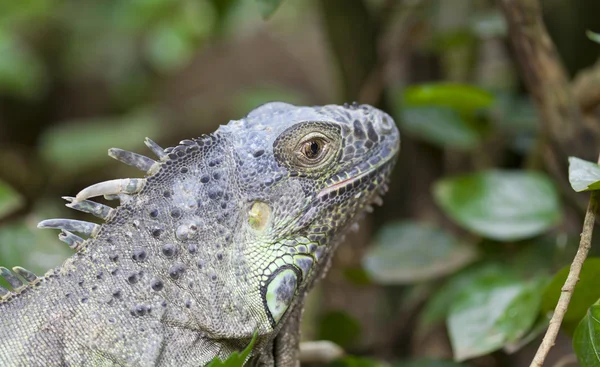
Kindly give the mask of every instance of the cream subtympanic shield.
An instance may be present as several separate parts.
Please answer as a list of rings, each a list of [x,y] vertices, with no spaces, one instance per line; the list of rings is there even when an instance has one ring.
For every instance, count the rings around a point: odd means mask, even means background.
[[[292,303],[298,285],[301,280],[299,271],[294,266],[283,266],[276,271],[269,279],[263,291],[263,297],[264,305],[273,327],[279,322]]]

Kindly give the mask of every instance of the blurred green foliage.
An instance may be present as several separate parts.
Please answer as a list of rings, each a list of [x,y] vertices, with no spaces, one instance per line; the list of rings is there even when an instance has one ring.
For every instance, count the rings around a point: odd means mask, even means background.
[[[492,94],[476,86],[444,83],[430,83],[412,86],[405,89],[402,94],[401,100],[397,105],[402,106],[400,111],[402,127],[415,136],[421,138],[439,146],[467,150],[473,149],[482,141],[482,134],[485,129],[485,123],[478,118],[481,113],[492,106],[495,100]]]
[[[525,282],[517,278],[511,279],[510,274],[503,273],[474,279],[456,294],[448,315],[447,323],[454,352],[455,360],[464,360],[479,356],[501,348],[509,342],[513,342],[523,337],[532,326],[537,316],[542,292],[540,280]]]
[[[600,34],[593,32],[588,30],[587,33],[588,38],[593,41],[597,43],[600,43]]]
[[[541,234],[559,221],[561,216],[558,194],[551,180],[543,174],[534,172],[490,170],[457,177],[447,178],[439,181],[434,187],[434,198],[447,215],[461,225],[470,230],[485,237],[502,241],[517,240]]]
[[[563,321],[563,327],[568,330],[573,331],[578,323],[585,315],[589,307],[593,305],[600,297],[600,287],[597,286],[600,284],[600,258],[594,257],[587,259],[584,263],[576,286]],[[571,266],[566,266],[558,272],[544,291],[541,308],[542,313],[549,313],[553,311],[561,294]]]
[[[591,306],[575,331],[573,338],[573,345],[578,358],[579,363],[583,366],[588,367],[595,367],[600,366],[600,356],[598,353],[598,347],[600,344],[600,299]]]
[[[89,119],[85,121],[73,121],[50,130],[42,136],[40,143],[40,150],[43,158],[52,167],[62,174],[73,174],[99,165],[106,161],[106,155],[107,147],[116,146],[128,150],[135,150],[143,147],[143,141],[146,136],[159,136],[159,122],[156,115],[153,111],[147,110],[145,111],[137,111],[114,118],[103,118]]]
[[[363,266],[372,280],[379,284],[410,284],[430,280],[451,274],[475,259],[477,255],[474,247],[460,242],[451,234],[422,222],[405,221],[407,222],[388,222],[379,230],[373,244],[363,258]]]
[[[110,146],[139,151],[146,136],[171,145],[180,140],[205,133],[267,101],[277,100],[303,105],[341,103],[345,85],[364,85],[356,100],[364,99],[387,110],[397,121],[403,137],[403,150],[384,205],[366,229],[371,246],[351,265],[345,265],[332,284],[356,291],[352,302],[381,313],[385,328],[331,298],[326,284],[317,307],[313,337],[335,341],[350,354],[328,366],[454,367],[479,365],[491,359],[496,366],[513,366],[510,354],[536,339],[543,331],[566,276],[568,259],[581,222],[567,198],[540,163],[545,144],[533,103],[520,86],[513,56],[504,49],[508,27],[492,2],[400,2],[349,0],[336,7],[318,2],[270,0],[131,0],[127,1],[27,0],[0,2],[0,182],[0,266],[22,265],[40,274],[62,262],[72,252],[49,231],[36,231],[36,221],[60,214],[58,197],[100,180],[134,174],[131,169],[109,164],[105,153]],[[598,257],[587,260],[566,318],[565,331],[574,332],[574,350],[583,366],[600,366],[598,355]],[[571,156],[569,169],[570,183],[576,192],[600,189],[600,166]],[[223,362],[215,360],[210,366],[241,366],[256,339],[245,350]],[[377,44],[365,48],[354,35],[375,35]],[[382,298],[355,296],[377,288]],[[344,19],[366,19],[358,30]],[[359,60],[377,60],[373,71]],[[353,9],[363,9],[366,13],[345,17]],[[432,333],[438,337],[432,346],[425,341]],[[364,341],[372,334],[383,336],[375,342]],[[588,32],[588,38],[599,43],[599,34]],[[334,60],[337,49],[347,52]]]
[[[355,344],[360,335],[361,330],[360,325],[353,317],[342,311],[332,311],[323,315],[319,323],[319,339],[329,340],[343,347],[351,347],[354,342]]]
[[[265,19],[267,19],[272,16],[277,9],[281,4],[284,0],[256,0],[256,1],[259,6],[261,13]]]
[[[21,208],[23,204],[23,197],[10,186],[6,183],[0,181],[0,218],[2,218]]]

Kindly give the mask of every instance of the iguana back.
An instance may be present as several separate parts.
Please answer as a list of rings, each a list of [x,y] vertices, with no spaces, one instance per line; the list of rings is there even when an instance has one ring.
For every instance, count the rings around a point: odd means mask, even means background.
[[[61,219],[42,221],[39,226],[63,230],[59,236],[78,251],[61,266],[38,278],[23,269],[15,269],[26,284],[5,268],[2,274],[15,288],[0,301],[0,363],[7,366],[203,366],[217,356],[223,358],[245,347],[256,332],[258,337],[249,365],[292,366],[297,363],[298,326],[305,294],[325,272],[339,237],[382,192],[399,148],[399,134],[390,116],[367,105],[299,107],[277,102],[260,106],[243,119],[229,122],[211,135],[181,142],[178,146],[163,150],[148,139],[147,143],[159,160],[112,148],[110,156],[146,171],[146,178],[115,180],[93,185],[72,198],[67,206],[97,215],[107,221],[100,226],[86,222]],[[120,199],[120,205],[113,209],[86,199],[99,195]],[[90,237],[85,240],[72,232]]]

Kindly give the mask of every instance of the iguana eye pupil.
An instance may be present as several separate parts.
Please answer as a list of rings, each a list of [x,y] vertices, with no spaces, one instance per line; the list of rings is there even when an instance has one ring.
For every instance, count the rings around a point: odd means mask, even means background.
[[[313,140],[306,142],[304,146],[304,153],[306,157],[310,159],[314,159],[318,157],[320,152],[321,152],[321,143],[316,140]]]

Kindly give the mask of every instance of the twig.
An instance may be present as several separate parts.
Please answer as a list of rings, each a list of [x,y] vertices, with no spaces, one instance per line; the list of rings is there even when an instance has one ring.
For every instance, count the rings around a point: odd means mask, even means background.
[[[312,341],[302,342],[300,345],[300,359],[301,363],[321,363],[319,364],[329,363],[344,356],[345,352],[340,346],[332,342],[323,340],[324,341]]]
[[[571,265],[567,278],[561,290],[561,294],[545,335],[529,367],[541,367],[550,350],[555,343],[562,321],[567,311],[569,303],[579,278],[582,267],[591,246],[592,235],[595,222],[595,214],[597,209],[599,196],[598,191],[593,191],[589,201],[584,221],[579,247]],[[600,156],[598,162],[600,165]]]
[[[364,83],[360,91],[358,99],[361,103],[372,104],[376,104],[381,98],[383,92],[388,83],[386,83],[386,73],[393,59],[393,55],[401,54],[403,50],[407,49],[410,41],[414,40],[415,31],[421,23],[416,20],[415,14],[418,9],[423,6],[424,0],[414,1],[407,5],[400,6],[399,3],[393,0],[388,0],[382,7],[379,14],[378,28],[380,35],[378,43],[378,62],[371,71]]]
[[[579,103],[583,111],[590,111],[600,105],[600,59],[595,65],[579,72],[576,76],[572,83],[572,93]]]
[[[540,129],[547,143],[542,147],[545,166],[556,178],[564,194],[581,208],[585,207],[585,201],[571,189],[566,176],[566,156],[575,156],[589,160],[594,159],[593,153],[600,144],[600,130],[593,127],[598,125],[597,119],[592,121],[596,123],[586,123],[580,108],[581,104],[573,95],[570,82],[556,49],[544,25],[540,0],[497,0],[507,22],[511,41],[525,82],[539,113]]]
[[[574,366],[578,366],[577,361],[578,363],[577,358],[575,354],[568,354],[559,359],[554,365],[553,367],[563,367]]]

